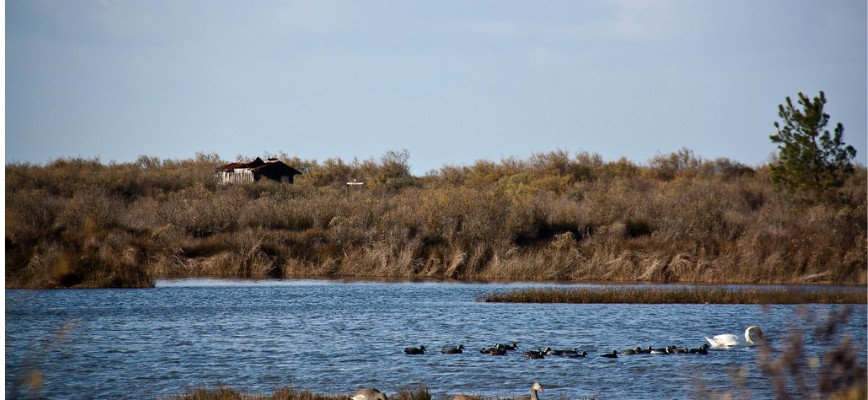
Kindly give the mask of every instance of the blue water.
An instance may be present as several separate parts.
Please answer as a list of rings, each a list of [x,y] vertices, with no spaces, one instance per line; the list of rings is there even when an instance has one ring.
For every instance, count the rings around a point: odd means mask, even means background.
[[[269,393],[282,385],[332,394],[349,393],[359,386],[373,386],[390,394],[416,384],[425,384],[436,398],[462,393],[509,397],[528,393],[531,382],[539,381],[545,389],[542,398],[662,399],[700,398],[709,393],[749,394],[752,398],[774,398],[772,384],[757,365],[758,348],[742,348],[701,355],[640,355],[606,359],[598,354],[638,345],[698,347],[706,336],[722,333],[742,334],[748,325],[759,325],[777,349],[784,348],[792,331],[805,330],[805,358],[820,357],[828,345],[818,340],[805,322],[808,315],[820,321],[844,306],[662,305],[612,305],[490,304],[477,301],[480,294],[530,285],[524,284],[388,283],[368,282],[179,280],[159,282],[154,290],[66,290],[44,291],[6,290],[6,398],[36,395],[51,399],[78,398],[151,398],[180,394],[188,389],[226,385],[246,393]],[[499,358],[478,353],[481,347],[516,341],[522,351],[539,347],[578,348],[589,353],[587,358],[526,360],[520,351]],[[866,306],[848,306],[853,310],[844,331],[855,338],[863,366],[866,359]],[[404,356],[403,347],[425,345],[431,352],[421,356]],[[459,344],[467,348],[464,354],[442,355],[440,347]],[[747,380],[732,378],[736,371],[747,373]],[[809,381],[818,372],[808,368]]]

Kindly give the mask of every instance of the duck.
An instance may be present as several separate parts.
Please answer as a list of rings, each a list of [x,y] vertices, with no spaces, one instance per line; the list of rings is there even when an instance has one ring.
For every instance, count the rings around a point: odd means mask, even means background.
[[[541,359],[545,358],[546,351],[538,349],[534,351],[526,351],[524,352],[524,356],[528,359]]]
[[[688,354],[690,351],[690,349],[685,347],[681,348],[679,348],[676,346],[672,346],[671,349],[671,353],[678,354]]]
[[[577,349],[578,348],[568,349],[555,349],[547,348],[546,351],[546,355],[563,356],[561,357],[568,356],[575,356],[579,354],[580,354]]]
[[[355,394],[350,397],[350,399],[355,400],[389,400],[385,394],[374,388],[367,388],[363,387],[358,389]]]
[[[495,349],[488,352],[488,355],[493,356],[505,356],[506,354],[506,350],[502,349]]]
[[[651,348],[650,350],[650,354],[657,355],[665,354],[669,354],[668,347],[666,348]]]
[[[664,348],[666,354],[677,354],[682,352],[682,350],[685,350],[686,353],[686,349],[680,349],[677,346],[673,345],[669,345]]]
[[[620,350],[618,350],[618,353],[621,354],[628,355],[641,354],[643,350],[642,351],[641,347],[637,346],[638,347],[628,349]]]
[[[740,346],[741,344],[737,336],[733,334],[720,334],[711,338],[705,337],[712,349],[723,349]],[[757,325],[753,325],[746,328],[744,335],[747,346],[752,346],[764,340],[762,331]],[[754,341],[751,335],[755,335],[758,340]]]
[[[504,349],[499,347],[495,347],[493,348],[488,348],[486,354],[494,356],[503,356],[507,354],[507,350]]]
[[[530,395],[519,396],[514,399],[518,400],[539,400],[537,392],[543,392],[544,390],[539,382],[534,382],[531,386],[531,391]]]
[[[460,344],[459,345],[455,347],[449,346],[444,347],[441,349],[441,353],[446,354],[459,354],[463,353],[464,346]]]
[[[700,346],[701,347],[689,349],[688,353],[693,354],[707,355],[708,353],[708,348],[710,347],[708,343],[706,343]]]
[[[588,353],[583,351],[582,352],[578,351],[576,347],[571,350],[563,350],[562,356],[570,358],[574,358],[585,357]]]
[[[480,350],[480,353],[491,355],[505,355],[507,351],[502,345],[498,344],[497,344],[493,347],[486,347]]]
[[[505,350],[516,350],[518,347],[518,343],[514,342],[511,344],[496,344],[495,348],[496,347],[499,347]]]
[[[408,347],[404,349],[404,353],[409,355],[413,355],[424,354],[426,350],[424,346],[419,346],[418,348],[412,347]]]
[[[599,356],[609,358],[617,358],[618,356],[618,352],[617,350],[613,350],[612,353],[605,353]]]

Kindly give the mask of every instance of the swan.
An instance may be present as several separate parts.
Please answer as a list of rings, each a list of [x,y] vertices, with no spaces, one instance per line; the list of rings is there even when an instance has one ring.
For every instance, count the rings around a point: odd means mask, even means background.
[[[521,400],[539,400],[539,398],[537,394],[537,391],[542,392],[544,391],[542,387],[539,382],[534,382],[531,387],[531,394],[517,397],[514,399]]]
[[[737,336],[733,334],[720,334],[711,338],[705,337],[713,349],[729,348],[741,345]],[[754,345],[763,340],[763,334],[761,329],[757,326],[753,325],[748,327],[745,331],[744,335],[747,345],[750,346]],[[757,340],[755,341],[751,338],[752,333],[756,335]]]
[[[385,394],[374,388],[359,388],[352,397],[349,397],[353,400],[389,400]]]

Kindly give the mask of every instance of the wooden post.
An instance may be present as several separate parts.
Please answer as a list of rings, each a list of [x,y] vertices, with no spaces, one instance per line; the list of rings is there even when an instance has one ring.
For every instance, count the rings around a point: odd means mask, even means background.
[[[364,183],[363,182],[359,182],[354,178],[352,182],[348,182],[346,183],[346,187],[347,197],[349,197],[350,191],[350,186],[357,186],[364,185]]]

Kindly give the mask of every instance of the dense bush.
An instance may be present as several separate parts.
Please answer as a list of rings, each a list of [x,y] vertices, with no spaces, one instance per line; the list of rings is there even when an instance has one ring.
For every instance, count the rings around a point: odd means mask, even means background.
[[[225,162],[212,155],[199,155],[191,160],[163,160],[144,156],[132,164],[102,164],[98,160],[62,159],[44,165],[18,164],[6,165],[6,279],[8,287],[149,286],[154,276],[313,277],[389,277],[412,278],[687,282],[792,283],[809,282],[865,284],[866,280],[866,172],[861,166],[830,200],[810,201],[773,190],[767,165],[753,168],[723,158],[706,162],[684,148],[670,155],[658,155],[644,167],[623,159],[607,163],[599,155],[558,151],[534,154],[527,160],[480,161],[468,166],[445,166],[420,178],[409,175],[407,152],[389,152],[378,161],[306,160],[278,155],[303,172],[292,185],[266,182],[222,186],[215,181],[214,168]],[[366,183],[362,186],[346,187],[353,178]]]

